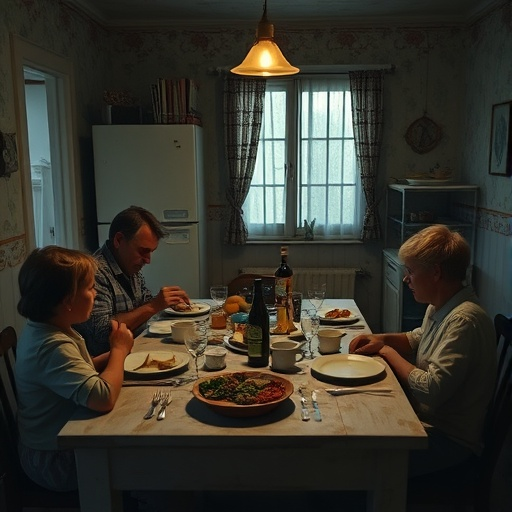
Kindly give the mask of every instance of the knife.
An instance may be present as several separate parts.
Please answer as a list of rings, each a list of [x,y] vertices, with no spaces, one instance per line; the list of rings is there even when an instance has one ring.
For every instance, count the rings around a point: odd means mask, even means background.
[[[320,410],[318,404],[316,391],[312,391],[311,395],[312,403],[314,410],[314,417],[315,421],[322,421],[322,418]]]
[[[326,388],[325,391],[332,395],[336,396],[354,394],[360,393],[365,394],[369,394],[380,395],[384,396],[389,395],[392,391],[392,389],[384,388],[367,389],[333,388]]]

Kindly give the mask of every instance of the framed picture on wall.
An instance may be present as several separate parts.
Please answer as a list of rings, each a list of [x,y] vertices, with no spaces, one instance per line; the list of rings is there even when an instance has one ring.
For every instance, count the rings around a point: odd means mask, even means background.
[[[494,175],[508,176],[512,174],[511,129],[510,122],[512,102],[507,102],[493,105],[492,115],[490,148],[489,165],[489,174]]]

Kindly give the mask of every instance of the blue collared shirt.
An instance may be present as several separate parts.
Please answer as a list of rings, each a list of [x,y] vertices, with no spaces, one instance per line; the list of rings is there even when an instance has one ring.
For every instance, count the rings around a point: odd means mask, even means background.
[[[85,339],[90,354],[94,356],[104,353],[110,350],[109,336],[111,331],[111,326],[110,322],[117,314],[131,311],[150,301],[152,297],[150,290],[146,287],[143,275],[140,271],[130,277],[124,274],[114,257],[110,249],[108,240],[95,254],[98,264],[98,269],[95,277],[96,283],[95,287],[97,293],[92,313],[89,320],[74,327]],[[143,329],[144,323],[134,334]]]

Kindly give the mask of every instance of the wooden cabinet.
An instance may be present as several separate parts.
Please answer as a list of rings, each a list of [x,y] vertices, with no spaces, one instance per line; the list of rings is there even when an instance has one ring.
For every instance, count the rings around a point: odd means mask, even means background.
[[[473,185],[414,186],[410,185],[393,184],[388,186],[385,236],[386,248],[383,252],[382,332],[405,332],[420,326],[427,305],[417,303],[408,287],[403,282],[404,268],[398,257],[398,249],[403,242],[413,234],[427,226],[435,223],[447,225],[451,229],[459,231],[466,239],[470,245],[473,260],[476,226],[476,211],[478,187]],[[468,281],[471,281],[471,266],[468,273]]]

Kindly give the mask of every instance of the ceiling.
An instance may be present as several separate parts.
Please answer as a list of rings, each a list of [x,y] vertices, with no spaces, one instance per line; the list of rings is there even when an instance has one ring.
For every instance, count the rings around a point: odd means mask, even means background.
[[[419,24],[423,25],[442,24],[467,24],[503,0],[267,0],[267,13],[269,21],[273,23],[285,23],[306,26],[324,22],[347,24]],[[251,25],[256,26],[263,12],[263,0],[63,0],[63,2],[85,12],[92,18],[106,26],[115,27],[134,27],[194,25],[218,25],[223,23],[240,26]]]

